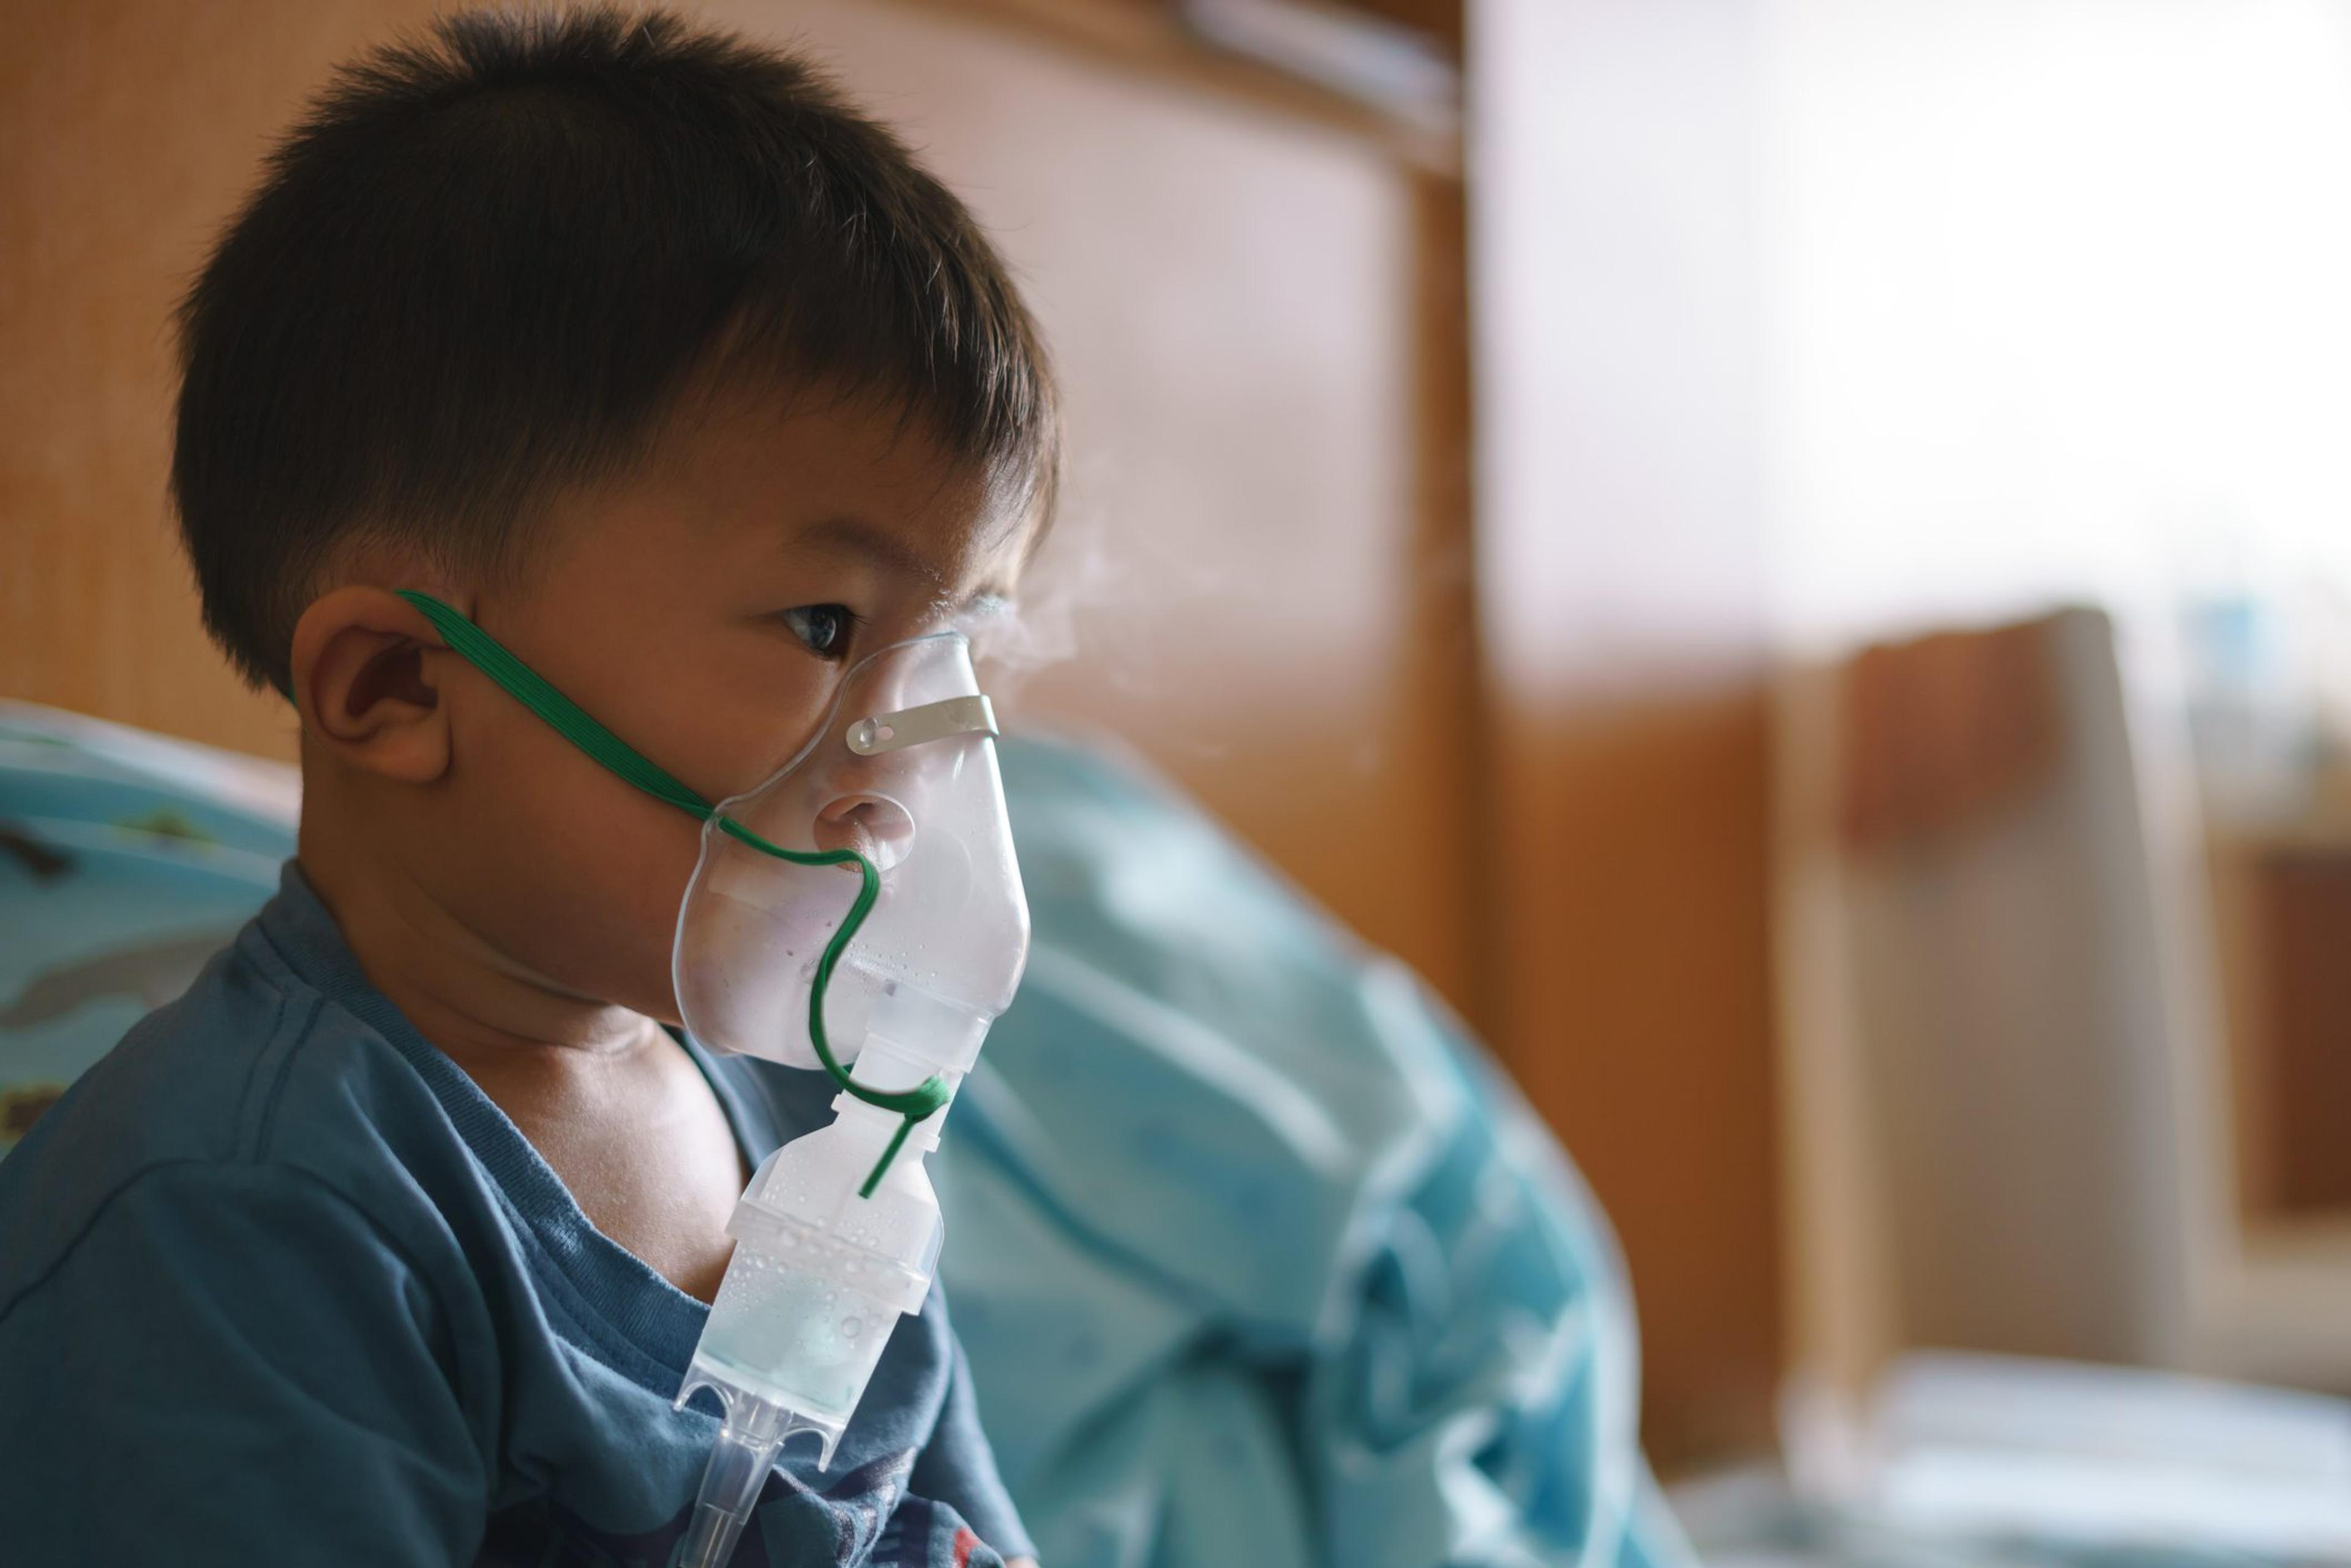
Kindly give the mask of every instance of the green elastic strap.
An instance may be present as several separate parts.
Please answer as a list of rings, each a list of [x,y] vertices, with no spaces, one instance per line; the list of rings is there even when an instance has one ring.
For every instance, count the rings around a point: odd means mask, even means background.
[[[862,1102],[902,1116],[900,1126],[859,1192],[869,1197],[893,1161],[914,1125],[946,1105],[952,1091],[937,1073],[908,1091],[883,1092],[857,1082],[834,1057],[825,1030],[823,1004],[835,967],[878,899],[880,873],[870,859],[852,850],[797,852],[780,847],[716,810],[704,798],[636,751],[458,611],[428,594],[404,590],[395,591],[429,619],[449,646],[587,755],[633,787],[720,830],[755,851],[791,863],[806,865],[857,865],[862,883],[851,908],[820,956],[813,977],[808,1020],[810,1039],[823,1069],[842,1090]]]

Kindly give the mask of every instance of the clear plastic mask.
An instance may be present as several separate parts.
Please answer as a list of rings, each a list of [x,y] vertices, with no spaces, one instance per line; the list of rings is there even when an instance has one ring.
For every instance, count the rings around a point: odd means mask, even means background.
[[[862,882],[855,864],[800,864],[762,852],[724,830],[729,820],[777,846],[801,853],[856,850],[880,872],[878,900],[843,952],[824,996],[824,1029],[839,1062],[867,1058],[858,1080],[877,1089],[904,1089],[931,1071],[967,1071],[991,1020],[1008,1007],[1026,959],[1029,920],[992,740],[994,726],[961,633],[947,632],[897,643],[865,657],[848,671],[823,722],[804,749],[763,785],[721,802],[703,831],[700,859],[680,912],[672,971],[684,1028],[704,1046],[811,1069],[821,1065],[809,1035],[810,998],[821,953],[850,911]],[[901,1049],[869,1051],[877,1039]]]

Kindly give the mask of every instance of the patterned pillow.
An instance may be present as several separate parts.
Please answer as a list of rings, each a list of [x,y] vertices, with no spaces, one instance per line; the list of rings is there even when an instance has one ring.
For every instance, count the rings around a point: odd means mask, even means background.
[[[0,1155],[142,1014],[182,992],[205,962],[276,890],[280,862],[293,852],[299,784],[295,770],[31,705],[0,702]]]

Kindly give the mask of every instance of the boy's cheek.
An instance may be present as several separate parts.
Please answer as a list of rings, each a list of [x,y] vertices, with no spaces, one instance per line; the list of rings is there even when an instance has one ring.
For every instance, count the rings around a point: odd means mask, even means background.
[[[425,826],[438,844],[434,857],[465,922],[515,962],[574,991],[661,1017],[673,1012],[668,964],[677,910],[698,855],[700,826],[691,816],[633,789],[541,725],[539,731],[478,736],[437,821]],[[514,716],[528,726],[538,721],[518,710]]]
[[[699,824],[678,812],[674,822],[631,812],[625,821],[614,821],[590,852],[564,860],[564,844],[547,846],[552,863],[540,867],[540,883],[553,896],[524,916],[537,921],[545,945],[539,966],[571,989],[673,1022],[675,1010],[671,977],[671,958],[678,911],[700,850]]]
[[[726,683],[706,674],[665,684],[652,675],[590,711],[647,759],[713,803],[758,788],[797,758],[823,724],[831,691],[809,682]],[[665,805],[684,821],[693,820]]]
[[[614,775],[485,678],[452,690],[453,764],[448,789],[425,832],[443,846],[439,859],[468,924],[518,963],[569,989],[674,1022],[671,955],[679,907],[699,856],[702,824],[689,813],[643,793]],[[752,671],[738,647],[700,647],[683,635],[625,668],[589,659],[574,698],[649,760],[714,801],[759,788],[792,761],[823,725],[836,673],[807,656]]]

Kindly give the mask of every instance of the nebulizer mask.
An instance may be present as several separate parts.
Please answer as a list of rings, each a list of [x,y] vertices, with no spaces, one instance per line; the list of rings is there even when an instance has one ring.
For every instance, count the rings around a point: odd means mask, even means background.
[[[802,1430],[817,1434],[825,1467],[900,1314],[919,1312],[934,1273],[944,1228],[923,1157],[936,1145],[941,1114],[975,1061],[990,1022],[1008,1006],[1027,956],[1028,918],[992,742],[997,729],[962,635],[949,632],[893,644],[850,668],[823,722],[797,756],[764,784],[714,806],[628,747],[457,612],[422,593],[403,592],[455,650],[589,754],[632,784],[704,820],[700,859],[680,911],[672,972],[684,1029],[702,1046],[826,1071],[839,1086],[833,1122],[774,1151],[754,1175],[727,1227],[737,1243],[677,1400],[709,1387],[726,1412],[682,1556],[683,1568],[724,1562],[785,1439]]]

